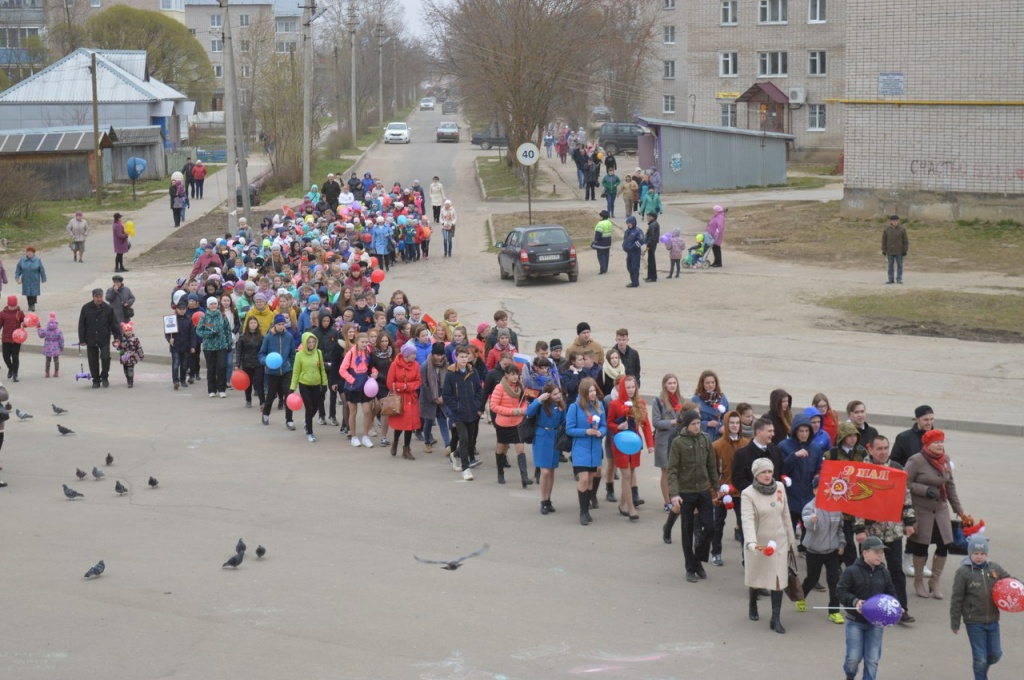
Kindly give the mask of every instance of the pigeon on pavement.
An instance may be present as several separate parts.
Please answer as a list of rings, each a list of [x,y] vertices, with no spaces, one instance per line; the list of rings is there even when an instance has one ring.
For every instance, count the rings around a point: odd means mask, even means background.
[[[115,490],[119,495],[123,495],[128,492],[128,488],[126,487],[118,480],[115,484]]]
[[[33,418],[32,415],[19,409],[15,409],[15,413],[18,418],[23,421]]]
[[[243,553],[246,551],[247,547],[243,540],[242,541],[241,537],[236,545],[236,553]]]
[[[159,484],[158,480],[154,477],[150,475],[148,482],[149,486],[152,488],[156,488]]]
[[[92,474],[95,480],[98,481],[104,477],[105,473],[97,467],[93,466]]]
[[[109,451],[105,459],[106,466],[107,465],[108,466],[112,465],[114,458]]]
[[[482,547],[471,553],[453,560],[426,560],[414,555],[415,560],[424,564],[436,564],[443,565],[442,569],[453,571],[457,570],[465,560],[482,554],[488,550],[489,546],[485,543]]]
[[[104,572],[105,568],[105,564],[103,560],[100,560],[97,564],[90,568],[85,574],[85,578],[96,577],[100,576]]]
[[[84,497],[84,495],[67,486],[66,484],[63,484],[63,488],[65,496],[70,500],[73,500],[78,497]]]
[[[85,472],[80,469],[76,468],[76,475],[80,480],[85,478],[86,477],[88,473]]]
[[[51,404],[53,411],[56,415],[60,415],[68,413],[69,412],[65,409],[56,405],[57,404]]]
[[[63,426],[59,424],[57,426],[58,432],[62,435],[74,434],[74,431],[69,428]]]
[[[242,562],[244,558],[244,552],[238,552],[222,565],[222,568],[230,567],[237,568]]]
[[[256,550],[255,552],[256,556],[260,559],[266,554],[266,549],[261,545],[259,545]]]

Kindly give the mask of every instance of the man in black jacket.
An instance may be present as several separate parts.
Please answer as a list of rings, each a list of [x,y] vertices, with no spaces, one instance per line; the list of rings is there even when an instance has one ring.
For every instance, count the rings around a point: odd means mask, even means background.
[[[872,680],[877,677],[877,669],[882,650],[883,628],[872,625],[861,613],[863,602],[876,595],[885,594],[896,597],[895,589],[888,569],[884,564],[885,546],[882,540],[874,536],[870,536],[861,543],[862,556],[844,570],[837,588],[837,594],[841,605],[848,608],[845,625],[847,654],[844,664],[844,671],[848,680],[855,679],[862,658],[864,662],[864,677]]]
[[[187,157],[186,161],[181,170],[184,180],[186,194],[195,200],[195,186],[193,172],[194,165],[192,161],[191,157]]]
[[[629,346],[629,333],[627,328],[621,328],[616,331],[616,348],[619,353],[626,375],[634,376],[637,380],[638,387],[641,383],[641,364],[638,352],[633,348]]]
[[[332,211],[337,211],[341,189],[340,183],[336,180],[335,175],[331,173],[321,187],[321,192],[328,205]]]
[[[645,246],[647,253],[648,274],[645,281],[650,282],[656,282],[658,277],[656,266],[656,250],[659,244],[660,235],[660,225],[657,220],[657,213],[651,212],[646,215],[648,221],[645,237]]]
[[[777,481],[781,481],[782,467],[782,456],[777,446],[771,443],[774,433],[774,424],[767,418],[763,417],[754,421],[754,437],[747,445],[737,450],[734,456],[732,466],[732,484],[737,491],[733,495],[736,511],[740,509],[740,493],[753,483],[752,465],[755,460],[763,457],[771,460],[774,467],[774,476]],[[740,541],[742,544],[742,526],[738,527]]]
[[[908,458],[923,449],[921,438],[925,432],[933,429],[935,425],[934,413],[931,407],[927,405],[920,405],[915,410],[915,421],[913,427],[900,433],[895,439],[891,455],[892,460],[905,467]]]
[[[104,292],[100,287],[92,290],[92,301],[84,305],[81,310],[78,327],[79,344],[87,346],[88,360],[94,388],[109,387],[110,348],[112,336],[120,341],[121,330],[111,306],[104,301]]]

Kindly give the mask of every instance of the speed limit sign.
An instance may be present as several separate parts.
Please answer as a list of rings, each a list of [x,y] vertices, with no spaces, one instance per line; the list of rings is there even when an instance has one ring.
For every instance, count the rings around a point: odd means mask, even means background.
[[[526,142],[518,146],[516,154],[518,162],[525,166],[531,166],[537,163],[539,159],[539,149],[534,143]]]

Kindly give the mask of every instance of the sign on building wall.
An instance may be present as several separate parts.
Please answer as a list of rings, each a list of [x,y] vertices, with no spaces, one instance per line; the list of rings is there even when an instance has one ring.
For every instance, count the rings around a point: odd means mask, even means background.
[[[905,95],[905,74],[902,72],[880,72],[878,82],[878,95]]]
[[[716,92],[716,99],[720,99],[733,100],[737,99],[742,94],[739,92]]]

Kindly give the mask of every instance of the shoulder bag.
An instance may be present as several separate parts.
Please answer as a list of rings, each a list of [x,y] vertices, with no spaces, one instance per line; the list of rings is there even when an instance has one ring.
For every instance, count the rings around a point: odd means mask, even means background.
[[[392,416],[401,415],[403,412],[403,399],[398,393],[389,393],[388,395],[381,399],[381,415],[388,416]]]

